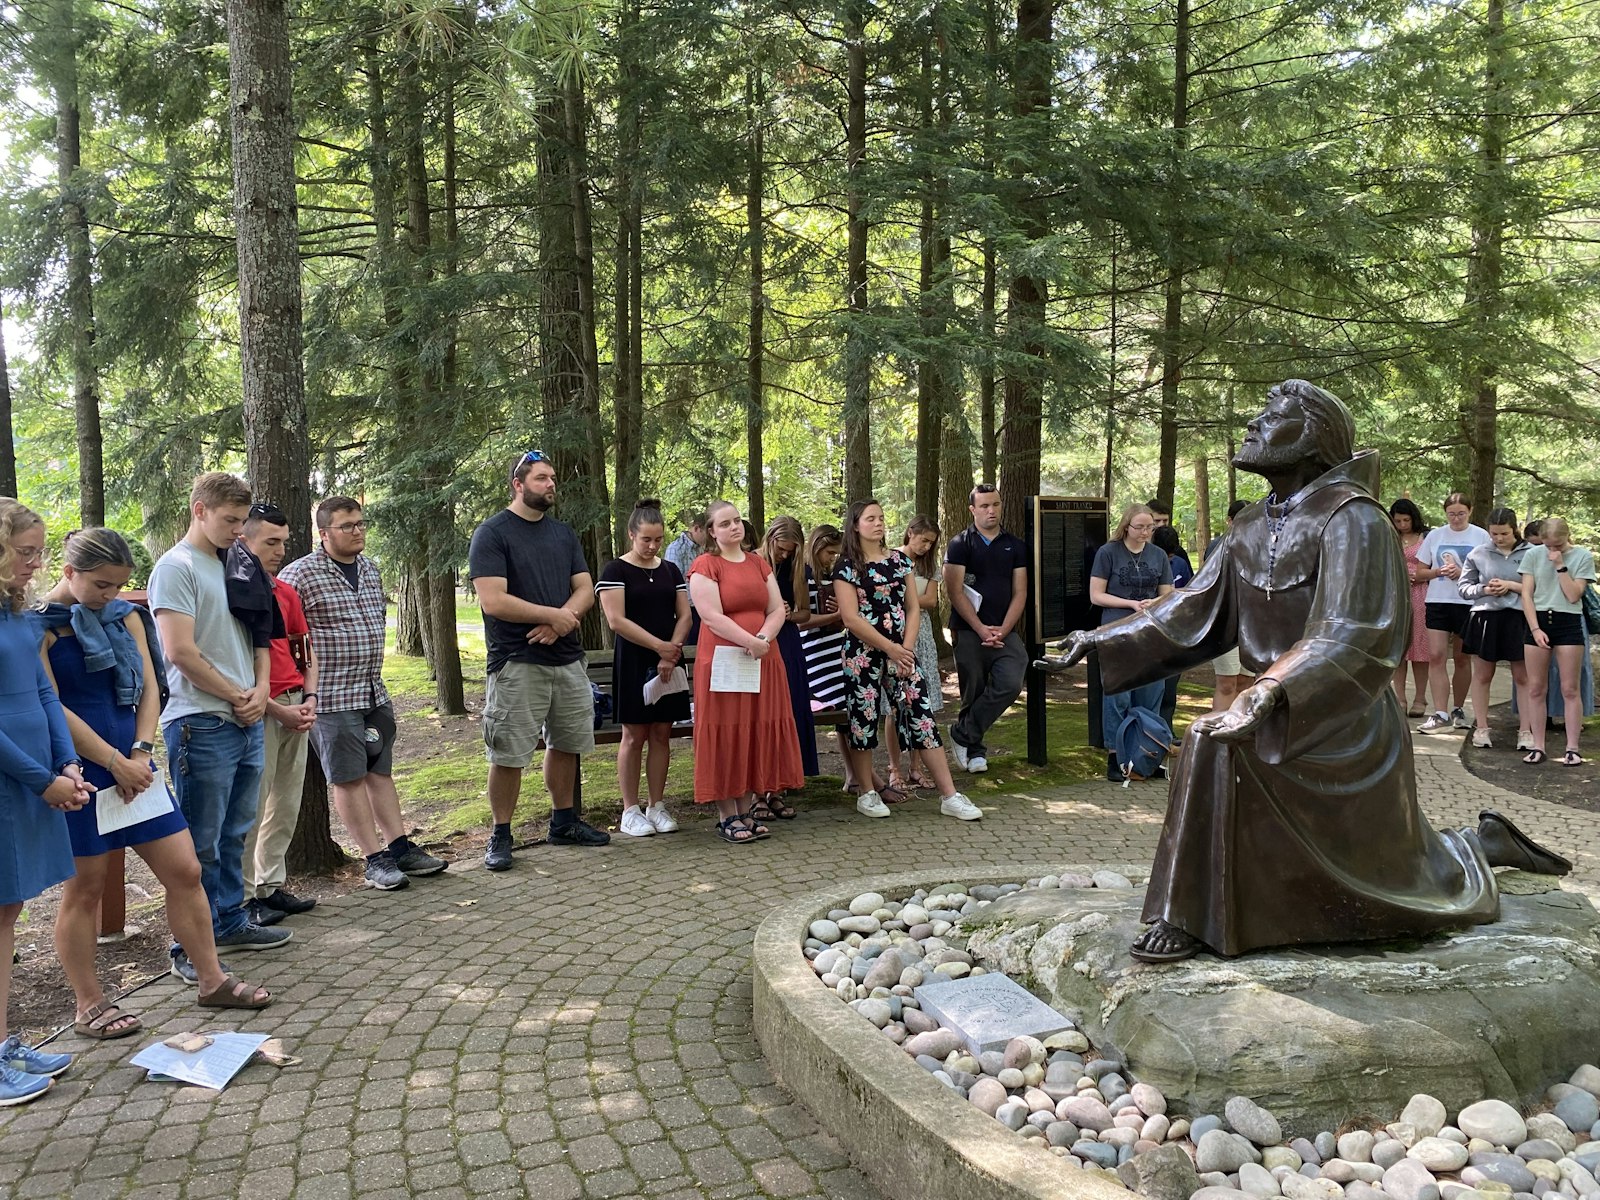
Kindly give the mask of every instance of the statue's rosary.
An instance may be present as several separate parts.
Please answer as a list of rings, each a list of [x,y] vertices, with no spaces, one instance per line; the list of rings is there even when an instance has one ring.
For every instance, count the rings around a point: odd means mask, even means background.
[[[1272,512],[1276,497],[1275,493],[1268,498],[1265,510],[1269,533],[1269,558],[1267,570],[1266,598],[1269,602],[1272,598],[1274,571],[1279,535],[1294,504],[1293,497],[1282,506],[1282,511],[1275,517]]]

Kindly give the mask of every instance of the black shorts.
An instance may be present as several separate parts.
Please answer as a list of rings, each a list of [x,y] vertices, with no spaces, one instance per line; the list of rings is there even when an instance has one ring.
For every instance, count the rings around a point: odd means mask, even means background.
[[[1527,628],[1524,616],[1520,608],[1489,610],[1477,610],[1470,613],[1462,639],[1465,652],[1490,663],[1507,662],[1517,663],[1523,661],[1524,639]]]
[[[1426,602],[1425,607],[1425,627],[1429,630],[1439,630],[1458,637],[1462,636],[1472,607],[1467,603],[1435,602]]]
[[[1537,613],[1540,628],[1547,634],[1550,646],[1584,646],[1584,628],[1582,614],[1549,610],[1544,610]],[[1525,645],[1535,645],[1532,630],[1524,630]]]

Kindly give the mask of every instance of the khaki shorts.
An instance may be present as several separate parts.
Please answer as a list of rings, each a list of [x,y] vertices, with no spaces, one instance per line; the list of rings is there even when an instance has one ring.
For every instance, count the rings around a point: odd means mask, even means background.
[[[1239,653],[1237,647],[1219,656],[1213,660],[1212,664],[1215,675],[1220,676],[1236,676],[1244,673]]]
[[[482,725],[487,759],[493,765],[525,769],[530,763],[541,735],[548,749],[582,755],[594,750],[594,702],[584,663],[580,660],[560,666],[510,661],[488,677]]]

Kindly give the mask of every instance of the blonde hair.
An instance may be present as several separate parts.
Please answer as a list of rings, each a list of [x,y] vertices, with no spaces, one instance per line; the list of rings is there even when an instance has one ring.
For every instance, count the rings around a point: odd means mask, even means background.
[[[9,611],[13,613],[21,612],[26,603],[26,589],[14,586],[17,557],[12,547],[12,538],[34,528],[44,526],[44,521],[39,515],[13,498],[0,496],[0,590],[4,591]]]
[[[1141,503],[1134,503],[1126,506],[1114,530],[1110,540],[1115,543],[1125,540],[1131,520],[1135,517],[1141,515],[1153,516],[1152,510],[1146,505]]]
[[[771,547],[775,540],[793,541],[796,546],[788,559],[788,566],[794,599],[794,611],[801,616],[809,616],[809,598],[805,578],[805,537],[803,528],[796,518],[786,515],[776,516],[769,524],[763,538],[761,553],[768,563],[776,571],[780,564],[775,561]]]
[[[1569,545],[1571,541],[1571,532],[1567,521],[1561,517],[1545,517],[1541,523],[1541,535],[1547,543],[1555,536],[1565,545]]]
[[[208,472],[197,477],[193,483],[190,496],[190,504],[201,503],[209,510],[231,505],[250,505],[253,495],[248,484],[238,476],[225,472]]]

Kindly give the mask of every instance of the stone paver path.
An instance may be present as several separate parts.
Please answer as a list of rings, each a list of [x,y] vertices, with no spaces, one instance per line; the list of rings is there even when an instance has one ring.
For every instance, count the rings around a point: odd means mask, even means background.
[[[222,1023],[193,1007],[175,980],[154,984],[134,998],[152,1032],[218,1025],[280,1034],[305,1063],[280,1072],[254,1064],[223,1094],[148,1082],[125,1062],[137,1044],[59,1040],[82,1058],[40,1103],[0,1112],[0,1198],[317,1200],[524,1195],[542,1200],[619,1197],[823,1197],[866,1200],[879,1195],[830,1136],[776,1084],[760,1056],[751,1025],[748,959],[753,928],[777,900],[881,873],[978,864],[1144,862],[1151,856],[1165,803],[1164,788],[1095,783],[994,803],[976,826],[941,817],[930,800],[897,809],[892,820],[861,819],[846,802],[776,826],[773,838],[751,847],[725,846],[700,824],[672,836],[617,840],[603,851],[540,846],[519,853],[514,871],[494,876],[469,863],[396,894],[355,893],[296,920],[293,946],[236,964],[277,991],[279,1002],[262,1016]],[[1418,740],[1418,779],[1429,815],[1442,825],[1468,823],[1487,802],[1506,807],[1530,833],[1576,855],[1575,885],[1600,894],[1600,834],[1587,814],[1489,789],[1459,767],[1455,737]]]

